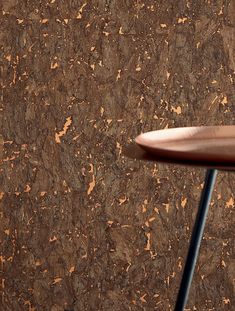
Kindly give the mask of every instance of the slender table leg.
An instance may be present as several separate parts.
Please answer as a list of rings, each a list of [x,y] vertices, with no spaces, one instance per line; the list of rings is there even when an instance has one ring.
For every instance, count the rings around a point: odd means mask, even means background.
[[[216,179],[217,171],[216,169],[208,169],[206,173],[205,181],[201,196],[198,210],[193,230],[190,243],[187,257],[179,290],[177,298],[176,305],[174,311],[183,311],[185,307],[187,300],[189,291],[191,284],[196,263],[198,255],[202,237],[205,225],[207,215],[209,208],[210,201],[214,185]]]

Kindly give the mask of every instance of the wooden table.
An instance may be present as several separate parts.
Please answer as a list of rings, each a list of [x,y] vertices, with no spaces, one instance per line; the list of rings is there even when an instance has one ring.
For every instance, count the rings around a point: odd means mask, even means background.
[[[140,135],[135,140],[135,144],[129,146],[124,150],[124,154],[128,157],[133,159],[158,162],[171,163],[203,167],[207,168],[205,179],[204,186],[202,191],[197,214],[194,226],[192,233],[185,265],[175,307],[175,311],[183,311],[186,305],[189,291],[191,284],[200,246],[210,202],[211,197],[218,170],[235,171],[235,126],[201,126],[199,127],[194,127],[174,128],[148,132]]]

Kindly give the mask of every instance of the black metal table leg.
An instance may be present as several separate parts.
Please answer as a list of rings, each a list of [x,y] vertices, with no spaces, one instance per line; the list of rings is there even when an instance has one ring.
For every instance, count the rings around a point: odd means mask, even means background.
[[[183,311],[185,307],[187,301],[188,295],[192,280],[194,271],[196,264],[202,237],[205,225],[207,215],[209,208],[210,201],[217,174],[217,169],[208,169],[206,173],[205,181],[201,196],[198,210],[193,230],[190,243],[187,257],[179,290],[175,307],[174,311]]]

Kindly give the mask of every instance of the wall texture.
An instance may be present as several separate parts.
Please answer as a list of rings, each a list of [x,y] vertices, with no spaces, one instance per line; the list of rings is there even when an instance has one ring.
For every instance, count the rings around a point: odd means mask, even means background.
[[[1,106],[1,130],[3,145],[1,164],[1,189],[0,193],[1,215],[1,292],[0,310],[9,311],[82,311],[102,310],[111,311],[173,310],[192,226],[205,170],[132,161],[123,156],[123,147],[142,131],[181,126],[223,124],[234,124],[235,34],[235,0],[229,0],[48,0],[3,0],[1,24],[3,100]],[[221,172],[218,177],[187,310],[234,310],[235,300],[234,199],[235,175]]]

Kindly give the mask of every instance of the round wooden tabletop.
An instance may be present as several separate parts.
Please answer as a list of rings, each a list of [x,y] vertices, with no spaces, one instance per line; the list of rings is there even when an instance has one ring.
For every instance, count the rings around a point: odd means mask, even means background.
[[[175,128],[153,131],[141,134],[135,140],[136,144],[128,147],[124,153],[129,157],[136,159],[143,160],[183,164],[188,165],[201,166],[226,170],[235,170],[235,126],[202,126],[198,127],[191,127]]]

